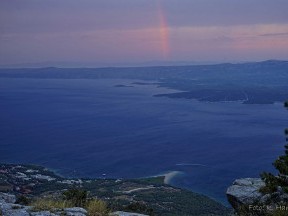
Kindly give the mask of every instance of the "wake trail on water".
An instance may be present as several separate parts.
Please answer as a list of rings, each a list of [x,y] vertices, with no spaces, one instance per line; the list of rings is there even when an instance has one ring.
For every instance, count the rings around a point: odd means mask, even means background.
[[[217,167],[204,164],[198,163],[178,163],[174,165],[179,166],[193,166],[200,167],[204,167],[216,170],[223,171],[231,173],[235,173],[235,170],[231,169],[221,168]]]
[[[208,166],[204,164],[190,163],[179,163],[175,165],[178,166],[199,166],[208,167]]]

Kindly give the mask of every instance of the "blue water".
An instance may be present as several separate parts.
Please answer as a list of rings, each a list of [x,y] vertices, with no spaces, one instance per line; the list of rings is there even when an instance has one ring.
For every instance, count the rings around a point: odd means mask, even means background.
[[[19,79],[0,78],[0,162],[19,163],[29,163],[43,165],[53,169],[64,175],[76,177],[101,177],[103,173],[112,178],[135,178],[155,175],[172,171],[182,171],[183,175],[173,179],[172,184],[207,195],[223,203],[227,203],[225,195],[226,188],[232,183],[235,178],[250,177],[258,177],[263,170],[273,171],[272,163],[283,150],[285,142],[283,131],[288,124],[288,113],[281,104],[265,105],[245,105],[238,103],[208,103],[185,99],[173,99],[161,97],[153,97],[154,94],[174,92],[171,90],[150,85],[135,85],[129,88],[114,87],[117,85],[130,85],[136,80],[110,79],[91,80],[87,79],[70,80],[66,79]]]

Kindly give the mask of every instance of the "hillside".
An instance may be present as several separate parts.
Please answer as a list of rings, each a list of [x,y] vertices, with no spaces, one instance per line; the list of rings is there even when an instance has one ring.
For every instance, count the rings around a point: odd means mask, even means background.
[[[89,197],[96,197],[106,202],[111,210],[116,211],[122,210],[129,211],[134,210],[134,212],[145,213],[152,215],[230,215],[230,209],[207,197],[185,190],[167,185],[163,183],[164,177],[160,177],[141,179],[133,179],[129,180],[119,179],[72,179],[59,176],[45,168],[39,166],[29,165],[0,164],[0,192],[7,192],[12,193],[18,196],[23,195],[30,199],[33,199],[50,195],[55,198],[59,197],[65,189],[80,188],[89,192]],[[135,208],[137,205],[139,209]]]

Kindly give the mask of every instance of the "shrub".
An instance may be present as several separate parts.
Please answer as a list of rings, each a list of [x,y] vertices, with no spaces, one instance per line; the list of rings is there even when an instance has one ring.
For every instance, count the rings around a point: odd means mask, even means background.
[[[56,209],[62,209],[72,207],[74,206],[71,203],[71,202],[64,200],[58,200],[48,199],[42,198],[44,199],[38,199],[31,203],[32,209],[34,211],[54,211]]]
[[[21,195],[17,198],[16,203],[17,204],[24,205],[28,205],[30,202],[30,200],[26,197],[23,195]]]
[[[65,200],[69,201],[73,206],[75,206],[81,207],[85,206],[87,198],[87,191],[85,190],[74,188],[75,189],[70,189],[64,192],[63,191],[64,199]]]
[[[88,215],[91,216],[108,216],[108,211],[109,213],[107,206],[105,202],[97,199],[93,199],[91,200],[87,203],[86,208],[88,212]]]
[[[276,211],[272,211],[274,212],[269,215],[270,216],[287,216],[288,214],[288,212],[285,210],[274,210]]]
[[[261,177],[265,182],[265,186],[261,188],[260,187],[260,192],[265,194],[269,194],[275,192],[277,189],[278,181],[276,177],[270,173],[263,172],[260,176],[261,176]]]
[[[125,207],[124,210],[130,212],[136,212],[150,215],[154,215],[154,211],[153,209],[148,207],[146,204],[138,202],[134,202],[136,203],[132,203]]]
[[[260,189],[260,192],[265,193],[272,193],[276,191],[277,187],[278,186],[280,186],[285,190],[283,191],[288,192],[288,143],[284,146],[285,148],[285,154],[278,157],[273,164],[274,166],[278,171],[278,175],[276,176],[270,173],[265,172],[261,174],[261,178],[264,180],[266,185]],[[284,132],[286,137],[286,141],[288,141],[288,128],[286,128]],[[288,107],[288,101],[287,100],[283,106]]]

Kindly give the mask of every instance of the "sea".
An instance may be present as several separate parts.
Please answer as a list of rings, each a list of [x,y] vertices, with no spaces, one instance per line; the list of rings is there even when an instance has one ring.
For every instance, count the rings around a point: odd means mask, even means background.
[[[144,85],[134,84],[142,80],[118,79],[45,79],[23,78],[6,78],[0,77],[0,163],[17,163],[42,165],[51,169],[62,175],[75,178],[81,177],[90,178],[138,178],[165,175],[170,177],[166,183],[208,196],[228,206],[225,192],[236,178],[258,177],[262,171],[276,172],[271,164],[280,155],[284,153],[285,140],[284,129],[287,125],[288,113],[282,103],[264,104],[243,104],[239,102],[209,102],[180,98],[154,97],[154,95],[172,93],[180,91],[158,86],[154,84]]]

